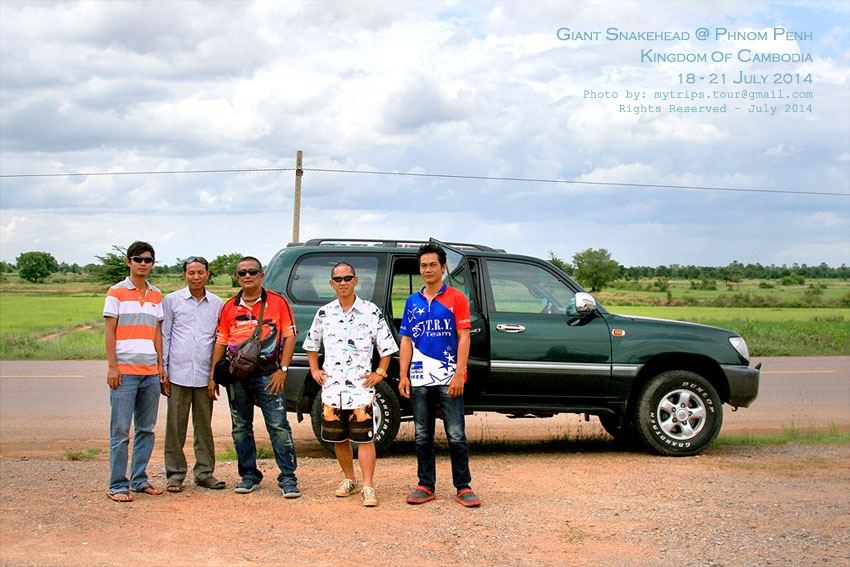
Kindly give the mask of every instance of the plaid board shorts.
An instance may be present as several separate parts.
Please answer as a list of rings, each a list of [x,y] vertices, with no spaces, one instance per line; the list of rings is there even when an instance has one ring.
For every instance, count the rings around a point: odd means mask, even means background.
[[[349,440],[358,443],[367,443],[373,441],[374,433],[373,406],[369,404],[353,409],[342,409],[323,404],[322,429],[322,437],[324,441],[337,443]]]

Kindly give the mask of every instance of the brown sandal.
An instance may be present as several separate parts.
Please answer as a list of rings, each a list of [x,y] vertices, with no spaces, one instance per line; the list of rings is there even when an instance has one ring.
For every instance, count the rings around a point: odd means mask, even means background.
[[[108,493],[107,495],[112,501],[124,503],[133,501],[133,496],[127,492],[118,492],[114,493]]]
[[[164,491],[149,484],[138,490],[134,490],[134,492],[147,494],[148,495],[160,495],[164,493]]]
[[[168,484],[166,487],[167,492],[172,493],[178,493],[183,492],[184,488],[182,484]]]

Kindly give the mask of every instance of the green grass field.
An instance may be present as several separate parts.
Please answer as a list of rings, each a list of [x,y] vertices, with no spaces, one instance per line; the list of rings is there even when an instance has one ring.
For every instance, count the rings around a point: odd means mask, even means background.
[[[25,334],[71,328],[88,323],[100,323],[105,296],[101,294],[39,295],[0,293],[0,333],[5,334],[10,332]]]
[[[606,309],[613,313],[697,322],[709,321],[736,321],[789,322],[826,321],[850,323],[850,309],[842,308],[812,308],[808,309],[792,308],[737,308],[678,306],[610,306],[606,305]]]
[[[613,290],[598,295],[609,312],[695,322],[726,328],[740,333],[747,340],[752,356],[850,355],[850,308],[838,307],[781,308],[769,307],[714,307],[683,305],[658,305],[658,298],[666,298],[666,292],[622,291]],[[105,287],[78,280],[59,283],[28,284],[17,281],[8,281],[0,285],[0,359],[96,359],[104,357],[102,311]],[[211,290],[223,297],[230,297],[236,290],[229,285],[229,275],[218,278]],[[184,285],[179,277],[171,277],[153,281],[166,293]],[[393,309],[400,313],[409,289],[400,287],[393,292]],[[825,280],[835,294],[843,293],[847,282]],[[741,286],[759,289],[757,284],[742,282]],[[797,286],[795,293],[800,294],[805,286]],[[775,292],[773,288],[761,292]]]
[[[624,315],[634,315],[695,322],[732,330],[744,337],[753,356],[811,356],[850,355],[850,309],[796,309],[688,307],[636,306],[614,306],[607,310]]]
[[[646,278],[639,281],[619,280],[613,282],[596,296],[606,305],[666,305],[670,300],[675,305],[713,305],[725,307],[733,306],[792,307],[847,307],[850,300],[850,281],[838,279],[807,280],[803,285],[783,285],[777,280],[746,280],[728,285],[719,280],[713,282],[716,288],[712,290],[700,289],[692,289],[691,280],[668,280],[670,294],[652,285],[659,279]]]

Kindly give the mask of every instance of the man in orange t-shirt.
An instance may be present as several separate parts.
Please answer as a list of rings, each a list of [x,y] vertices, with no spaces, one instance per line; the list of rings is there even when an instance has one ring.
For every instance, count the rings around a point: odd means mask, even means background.
[[[237,264],[237,276],[242,290],[224,304],[219,320],[217,336],[212,357],[212,368],[209,387],[214,399],[218,389],[211,377],[216,365],[223,357],[232,358],[241,344],[250,338],[257,326],[261,325],[259,362],[254,375],[243,381],[235,381],[226,387],[231,410],[232,434],[238,461],[238,471],[242,480],[235,488],[235,493],[246,494],[258,489],[263,476],[256,464],[256,446],[253,434],[253,417],[255,404],[261,408],[280,473],[277,480],[280,491],[287,498],[298,498],[301,494],[295,474],[297,463],[291,431],[286,414],[286,402],[283,391],[286,374],[295,348],[295,323],[291,308],[283,296],[262,287],[264,273],[260,260],[246,255]],[[262,321],[258,321],[262,309]]]

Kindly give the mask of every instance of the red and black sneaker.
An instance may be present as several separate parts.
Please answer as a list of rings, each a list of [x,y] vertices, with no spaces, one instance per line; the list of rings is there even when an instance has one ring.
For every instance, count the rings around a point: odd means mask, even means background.
[[[411,492],[406,499],[407,504],[421,504],[435,499],[436,497],[431,489],[421,486],[416,486],[413,492]]]
[[[455,498],[457,502],[466,507],[477,507],[481,505],[481,501],[475,494],[471,488],[467,488],[458,492]]]

